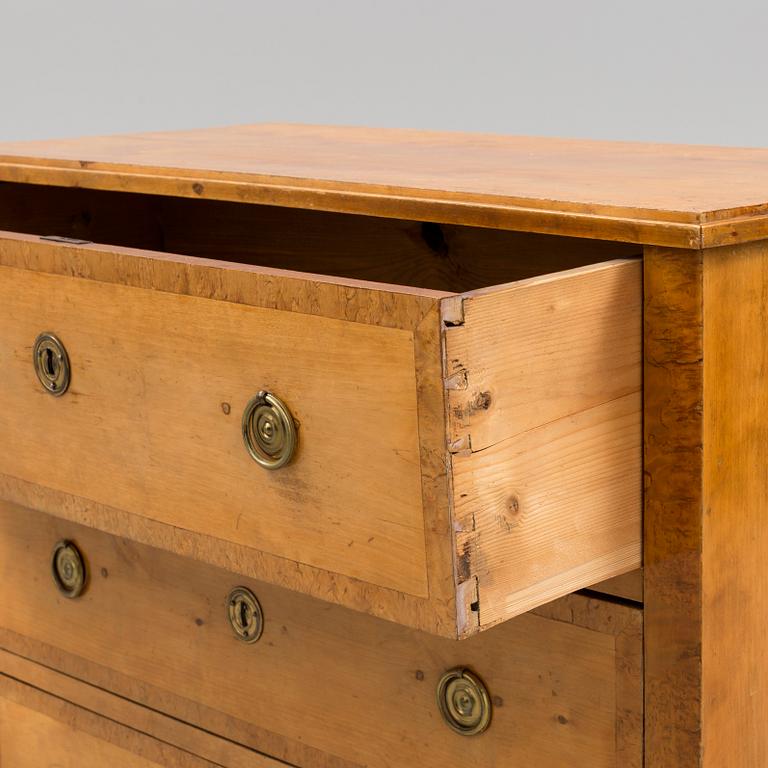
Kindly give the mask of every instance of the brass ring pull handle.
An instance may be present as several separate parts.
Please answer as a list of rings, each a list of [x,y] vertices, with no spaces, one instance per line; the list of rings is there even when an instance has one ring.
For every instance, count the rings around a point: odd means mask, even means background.
[[[33,348],[33,363],[36,374],[40,382],[46,391],[57,397],[63,395],[69,387],[71,374],[69,359],[65,348],[59,339],[52,333],[46,332],[38,335]]]
[[[491,702],[487,689],[482,680],[465,668],[455,668],[445,673],[439,681],[437,689],[437,701],[440,712],[447,725],[457,733],[467,736],[479,734],[487,729],[491,720]]]
[[[285,404],[273,394],[262,391],[249,401],[243,414],[242,429],[243,438],[247,449],[252,458],[263,467],[272,470],[279,469],[290,462],[295,452],[297,444],[297,430],[293,417]]]
[[[72,599],[79,597],[85,589],[87,578],[87,573],[84,559],[78,547],[72,541],[62,540],[55,545],[52,555],[51,564],[53,579],[60,592],[66,597]]]

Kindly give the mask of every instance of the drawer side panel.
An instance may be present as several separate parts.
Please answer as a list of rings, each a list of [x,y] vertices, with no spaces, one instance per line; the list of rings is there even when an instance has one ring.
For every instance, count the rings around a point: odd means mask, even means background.
[[[476,593],[464,631],[467,635],[543,603],[641,566],[642,444],[641,360],[642,356],[642,266],[640,261],[615,261],[465,295],[460,305],[454,300],[444,302],[446,383],[453,486],[453,506],[459,581],[475,582]]]

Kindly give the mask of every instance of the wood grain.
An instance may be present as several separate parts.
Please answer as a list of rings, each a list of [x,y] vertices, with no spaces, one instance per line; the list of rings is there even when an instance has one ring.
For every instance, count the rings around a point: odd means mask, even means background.
[[[377,129],[286,125],[254,125],[190,131],[0,144],[0,176],[1,180],[252,202],[275,205],[575,236],[690,248],[705,245],[702,226],[713,226],[732,241],[765,236],[768,226],[766,187],[768,180],[768,150],[703,147]]]
[[[110,758],[108,762],[93,762],[95,768],[111,763],[120,768],[145,764],[139,755],[163,755],[165,765],[224,766],[228,768],[277,768],[286,764],[205,731],[188,726],[176,719],[142,706],[6,651],[0,651],[0,712],[6,707],[6,716],[0,718],[0,757],[0,766],[6,766],[2,761],[4,747],[9,747],[7,768],[16,768],[27,764],[16,761],[28,755],[34,760],[29,767],[38,768],[48,764],[41,760],[41,748],[49,749],[55,766],[78,768],[92,763],[83,761]]]
[[[701,251],[672,251],[650,248],[645,253],[644,443],[645,447],[644,569],[645,671],[645,763],[651,768],[700,768],[702,716],[701,665],[702,594],[701,589],[702,534],[703,412],[703,259]]]
[[[447,377],[466,376],[466,387],[449,390],[452,441],[471,440],[472,450],[481,450],[540,425],[640,391],[642,384],[642,261],[632,260],[598,264],[472,292],[462,297],[463,322],[446,330]]]
[[[703,339],[704,361],[704,437],[702,525],[703,557],[701,570],[702,616],[702,751],[704,768],[727,765],[739,768],[768,765],[768,636],[765,631],[768,612],[768,584],[764,573],[768,547],[768,389],[765,382],[768,369],[768,342],[765,331],[768,314],[768,242],[742,246],[713,250],[705,253],[703,280],[704,318]]]
[[[0,577],[5,585],[0,610],[0,645],[192,724],[201,717],[206,729],[283,760],[326,766],[320,758],[307,759],[306,748],[370,767],[417,764],[439,768],[457,761],[472,765],[531,764],[551,768],[583,763],[597,767],[639,766],[641,703],[638,669],[640,610],[575,596],[563,605],[520,617],[462,643],[430,636],[272,586],[244,579],[261,600],[266,620],[264,636],[254,647],[236,641],[224,618],[224,597],[237,582],[227,572],[5,503],[0,516]],[[443,670],[466,664],[485,680],[495,701],[494,722],[486,734],[473,740],[455,735],[439,719],[433,690]],[[63,599],[50,581],[48,563],[52,542],[65,536],[76,541],[87,557],[93,579],[87,592],[77,602]],[[627,763],[618,763],[616,743],[626,745]],[[634,688],[624,682],[627,673],[634,677]]]
[[[759,204],[760,183],[768,163],[768,151],[712,147],[409,130],[301,125],[257,124],[230,127],[67,139],[0,143],[0,158],[48,165],[49,160],[63,160],[60,167],[75,166],[96,170],[134,166],[150,173],[171,170],[182,172],[209,171],[228,179],[243,175],[305,182],[314,188],[334,188],[334,184],[361,185],[373,192],[387,186],[393,196],[405,189],[432,193],[504,197],[533,202],[546,210],[554,200],[572,204],[572,209],[590,204],[598,209],[602,205],[641,210],[658,209],[658,219],[676,221],[675,212],[697,213],[703,208],[710,210]],[[755,171],[752,179],[739,178],[738,170],[748,163]],[[679,180],[681,186],[671,189],[661,183],[664,179]],[[726,177],[735,183],[730,189],[715,186]]]
[[[631,260],[589,267],[464,295],[460,321],[452,316],[445,332],[449,426],[452,455],[454,522],[458,530],[459,581],[477,581],[478,624],[485,627],[600,580],[637,568],[641,563],[641,263]],[[449,315],[457,312],[455,300],[446,300]]]
[[[56,234],[96,242],[327,275],[455,292],[461,292],[622,257],[641,255],[637,245],[485,229],[357,215],[200,199],[187,199],[83,189],[0,183],[0,229],[42,235]]]

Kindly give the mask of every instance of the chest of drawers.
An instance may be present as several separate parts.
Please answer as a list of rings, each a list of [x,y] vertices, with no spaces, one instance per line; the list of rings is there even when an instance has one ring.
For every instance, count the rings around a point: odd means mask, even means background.
[[[768,714],[757,626],[767,594],[759,577],[760,552],[768,540],[764,480],[765,273],[768,268],[768,152],[269,125],[0,146],[0,577],[0,673],[0,766],[21,764],[33,732],[45,733],[45,765],[78,764],[79,752],[121,765],[477,766],[666,766],[763,765],[762,714]],[[735,658],[742,632],[756,645]]]

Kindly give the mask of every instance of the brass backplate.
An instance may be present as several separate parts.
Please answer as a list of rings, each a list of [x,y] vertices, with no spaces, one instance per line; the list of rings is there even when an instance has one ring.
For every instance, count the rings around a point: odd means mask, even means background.
[[[481,733],[487,729],[491,720],[491,701],[486,687],[482,681],[470,671],[462,668],[456,668],[445,673],[439,681],[437,689],[437,703],[444,720],[449,727],[459,734],[469,736]]]
[[[288,408],[283,401],[269,392],[261,391],[249,401],[243,413],[242,426],[243,439],[250,455],[262,467],[272,470],[278,469],[289,463],[293,457],[297,444],[297,432],[295,422]]]
[[[57,397],[63,395],[67,390],[70,384],[71,372],[68,354],[62,342],[53,334],[49,332],[44,332],[39,335],[35,341],[33,349],[33,364],[38,379],[47,392]]]
[[[51,564],[53,579],[60,592],[66,597],[72,599],[79,597],[83,592],[86,586],[87,574],[84,558],[76,545],[72,541],[62,540],[55,545],[52,555]]]
[[[227,617],[236,637],[246,643],[255,643],[262,635],[264,623],[262,610],[258,600],[252,591],[245,587],[236,587],[230,593],[227,599]]]

